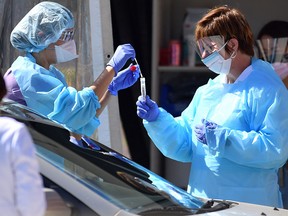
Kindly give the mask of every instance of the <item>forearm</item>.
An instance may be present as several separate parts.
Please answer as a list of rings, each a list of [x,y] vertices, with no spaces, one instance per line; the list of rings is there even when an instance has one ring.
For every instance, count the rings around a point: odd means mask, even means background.
[[[107,90],[107,89],[113,78],[115,74],[113,67],[109,66],[107,66],[90,87],[98,97],[98,98],[102,98]],[[101,106],[102,108],[102,105]]]
[[[96,114],[96,118],[97,116],[98,118],[107,105],[108,104],[111,97],[111,95],[109,91],[107,90],[104,94],[104,96],[100,99],[99,103],[100,102],[101,106],[98,110],[97,108]]]
[[[165,109],[160,108],[160,113],[156,121],[150,122],[144,120],[143,123],[146,130],[149,136],[153,142],[162,153],[164,155],[175,160],[185,162],[191,162],[192,154],[191,131],[186,131],[190,128],[186,128],[184,123],[183,123],[181,118],[174,118],[171,114],[164,110]]]
[[[252,130],[248,132],[239,130],[235,130],[227,128],[221,127],[214,130],[206,130],[206,134],[208,146],[211,153],[227,159],[239,164],[256,168],[266,169],[270,169],[282,166],[287,159],[287,154],[288,150],[285,146],[284,140],[287,140],[287,135],[283,132],[274,132],[269,133],[262,131],[257,132]],[[276,130],[281,131],[279,128]],[[281,138],[281,133],[283,135]]]

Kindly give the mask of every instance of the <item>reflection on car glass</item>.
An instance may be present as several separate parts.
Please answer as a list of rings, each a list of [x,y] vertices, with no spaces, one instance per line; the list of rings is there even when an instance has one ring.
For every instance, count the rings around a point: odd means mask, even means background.
[[[67,159],[62,157],[55,153],[47,149],[37,145],[37,153],[40,157],[44,159],[56,167],[68,174],[79,182],[97,193],[102,196],[106,199],[121,207],[128,208],[132,209],[141,207],[141,205],[145,206],[155,202],[149,198],[144,196],[139,192],[116,177],[110,173],[103,169],[97,166],[89,165],[90,162],[86,161],[86,165],[85,168]],[[79,162],[82,158],[78,156],[76,161]],[[93,172],[88,171],[87,168],[90,168]],[[138,202],[134,202],[136,198],[139,199]]]
[[[84,141],[84,145],[85,144],[91,148],[91,149],[95,150],[99,150],[102,148],[98,146],[100,145],[98,145],[92,140],[84,136],[82,137],[82,141]]]
[[[152,184],[151,180],[150,183],[150,184],[143,180],[137,177],[131,175],[122,171],[117,171],[116,173],[126,182],[133,186],[136,190],[140,190],[142,192],[149,194],[154,194],[158,192],[160,191]]]
[[[172,186],[170,183],[156,175],[147,169],[141,166],[122,155],[114,151],[109,151],[109,149],[101,149],[101,151],[94,152],[89,150],[88,151],[82,150],[88,154],[89,156],[88,160],[96,164],[102,165],[100,166],[105,166],[107,170],[111,173],[115,172],[118,176],[123,178],[123,176],[119,176],[116,172],[124,172],[130,175],[136,179],[144,180],[148,184],[154,184],[150,187],[156,186],[160,194],[162,190],[169,194],[171,200],[179,204],[180,203],[185,206],[189,208],[197,208],[202,206],[204,202],[202,202],[185,191],[179,188]],[[76,149],[81,149],[80,147]]]
[[[122,208],[132,209],[136,212],[143,212],[156,205],[157,209],[163,209],[169,206],[178,206],[193,209],[201,207],[204,203],[182,190],[174,186],[170,183],[148,170],[109,148],[93,140],[101,149],[97,151],[77,146],[69,142],[69,134],[63,133],[67,131],[60,130],[52,126],[42,127],[34,122],[31,125],[31,130],[44,135],[34,141],[37,147],[37,152],[38,156],[53,166],[65,173],[80,184],[88,188],[104,198],[112,202],[116,205]],[[129,174],[130,183],[123,179],[123,173]],[[142,188],[142,190],[135,190],[135,184]],[[59,139],[54,139],[55,133]],[[134,186],[130,181],[134,180]],[[53,128],[57,129],[55,132]]]
[[[39,118],[39,115],[35,113],[31,113],[34,111],[28,109],[28,106],[27,108],[22,105],[21,106],[15,103],[16,104],[10,104],[2,106],[2,110],[9,113],[18,115],[20,117],[25,118],[25,117],[32,120],[35,120],[35,118]],[[46,118],[41,116],[41,119]]]
[[[51,120],[28,107],[18,103],[9,101],[10,102],[4,101],[1,106],[1,110],[12,115],[12,116],[16,116],[19,118],[27,120],[38,121],[44,122],[47,124],[56,126],[61,127],[58,123]]]

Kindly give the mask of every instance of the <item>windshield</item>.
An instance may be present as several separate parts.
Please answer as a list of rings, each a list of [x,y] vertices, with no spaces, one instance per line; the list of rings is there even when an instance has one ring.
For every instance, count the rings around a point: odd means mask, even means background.
[[[204,203],[190,195],[183,190],[174,186],[145,168],[131,161],[127,158],[111,150],[107,151],[104,147],[95,142],[95,145],[99,146],[98,150],[85,149],[69,143],[70,146],[55,145],[49,145],[49,142],[43,142],[39,140],[36,144],[39,156],[71,176],[94,191],[121,208],[128,210],[135,213],[139,213],[151,208],[165,208],[173,206],[188,208],[191,214],[195,210],[201,207]],[[67,148],[73,151],[67,151]]]
[[[68,174],[84,185],[121,208],[137,213],[153,208],[159,208],[176,207],[186,209],[190,214],[200,208],[204,203],[190,195],[185,191],[175,186],[148,170],[120,154],[86,137],[84,142],[92,142],[98,147],[93,150],[79,147],[69,142],[69,134],[63,133],[60,139],[59,128],[57,133],[45,128],[48,125],[41,125],[33,121],[34,127],[39,132],[49,133],[49,137],[55,134],[55,140],[46,137],[42,137],[38,139],[34,139],[36,146],[38,156],[64,172]]]
[[[159,176],[104,145],[86,137],[81,140],[88,145],[93,145],[94,149],[83,148],[73,144],[69,140],[70,136],[69,131],[61,127],[57,127],[53,124],[46,124],[47,120],[40,122],[41,115],[34,119],[35,115],[31,114],[29,109],[23,112],[23,107],[7,105],[0,108],[9,115],[13,113],[22,121],[27,125],[35,143],[38,156],[53,166],[77,180],[78,182],[121,208],[136,214],[148,215],[151,210],[177,209],[177,213],[182,212],[190,214],[194,214],[204,203],[189,194],[185,191],[175,186]]]

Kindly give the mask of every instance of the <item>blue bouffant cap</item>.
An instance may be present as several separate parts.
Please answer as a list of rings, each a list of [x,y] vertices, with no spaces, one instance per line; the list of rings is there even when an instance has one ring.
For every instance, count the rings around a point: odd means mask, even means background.
[[[16,26],[13,30],[10,36],[10,40],[13,46],[14,47],[19,50],[29,52],[38,52],[46,48],[52,43],[56,42],[61,36],[61,35],[64,30],[74,28],[74,21],[73,14],[66,8],[58,3],[45,1],[38,4],[32,8]]]

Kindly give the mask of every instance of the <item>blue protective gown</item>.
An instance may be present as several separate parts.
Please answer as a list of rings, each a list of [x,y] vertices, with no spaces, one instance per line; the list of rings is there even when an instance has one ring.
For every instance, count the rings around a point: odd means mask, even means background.
[[[155,122],[142,121],[149,135],[155,144],[164,155],[175,160],[183,162],[192,162],[188,188],[188,192],[195,196],[239,201],[272,206],[282,207],[282,202],[279,190],[277,173],[279,168],[284,164],[288,157],[288,135],[287,131],[288,121],[288,96],[287,91],[279,77],[274,71],[270,64],[258,59],[253,59],[251,64],[233,84],[227,84],[223,81],[227,78],[223,75],[218,76],[213,80],[209,80],[207,84],[198,88],[190,105],[182,112],[181,116],[175,118],[161,107],[159,116]],[[217,129],[206,132],[208,146],[197,141],[194,131],[195,125],[200,124],[203,118],[212,121],[219,125]]]
[[[72,87],[68,87],[63,74],[53,66],[50,66],[49,70],[46,69],[37,64],[34,57],[29,53],[24,57],[20,56],[15,60],[10,69],[11,69],[14,76],[28,107],[33,109],[68,128],[70,130],[76,133],[90,136],[100,124],[99,120],[96,116],[96,110],[101,107],[97,97],[92,89],[87,87],[80,91],[78,91]]]

